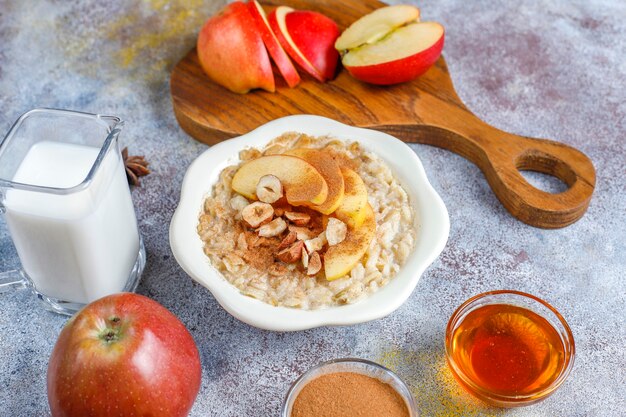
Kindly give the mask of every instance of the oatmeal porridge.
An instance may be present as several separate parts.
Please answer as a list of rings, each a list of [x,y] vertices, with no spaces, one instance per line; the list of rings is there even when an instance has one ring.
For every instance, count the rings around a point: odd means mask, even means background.
[[[407,194],[384,161],[355,142],[348,143],[329,137],[313,137],[297,133],[287,133],[271,141],[264,149],[247,149],[240,152],[240,163],[224,168],[203,207],[197,230],[204,244],[204,251],[213,266],[242,293],[272,305],[304,309],[316,309],[355,302],[383,287],[395,276],[415,246],[414,213]],[[262,175],[264,170],[275,175]]]

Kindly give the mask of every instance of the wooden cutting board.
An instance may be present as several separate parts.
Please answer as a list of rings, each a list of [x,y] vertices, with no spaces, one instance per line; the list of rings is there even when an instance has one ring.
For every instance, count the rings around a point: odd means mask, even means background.
[[[350,125],[381,130],[408,142],[427,144],[450,150],[475,163],[482,171],[497,197],[513,216],[533,226],[545,228],[564,227],[578,220],[586,211],[595,186],[595,170],[589,158],[575,148],[550,140],[529,138],[501,131],[480,120],[464,105],[456,93],[443,56],[426,74],[411,82],[389,87],[372,86],[355,80],[343,69],[334,80],[322,85],[300,71],[303,80],[296,88],[289,89],[279,75],[275,76],[278,90],[274,93],[257,90],[244,95],[234,94],[210,81],[202,71],[194,48],[174,68],[171,75],[171,93],[175,115],[182,128],[195,139],[210,144],[243,134],[271,120],[293,114],[314,114],[328,117]],[[342,29],[363,15],[385,5],[375,0],[268,0],[265,6],[287,5],[297,9],[317,10],[334,19]],[[535,171],[555,176],[570,187],[562,193],[552,194],[535,188],[520,174],[520,170]]]

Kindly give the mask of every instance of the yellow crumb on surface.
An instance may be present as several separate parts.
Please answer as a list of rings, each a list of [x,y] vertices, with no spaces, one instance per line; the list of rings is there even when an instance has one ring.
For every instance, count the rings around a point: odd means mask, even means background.
[[[498,417],[506,415],[507,411],[490,407],[473,397],[458,384],[448,367],[443,347],[435,349],[417,350],[407,350],[396,347],[382,351],[377,362],[397,373],[409,387],[416,401],[418,410],[421,416],[432,417]]]
[[[99,16],[87,16],[85,11],[79,5],[73,6],[57,19],[56,26],[60,41],[59,45],[66,59],[66,66],[86,76],[107,81],[118,79],[123,79],[130,83],[141,81],[152,83],[168,80],[170,69],[195,45],[196,36],[204,22],[226,3],[207,0],[134,0],[127,3],[121,3],[114,6],[122,8],[114,13],[118,17],[114,20],[108,20],[99,15],[101,11],[89,11]],[[82,20],[90,18],[90,24],[81,24]]]

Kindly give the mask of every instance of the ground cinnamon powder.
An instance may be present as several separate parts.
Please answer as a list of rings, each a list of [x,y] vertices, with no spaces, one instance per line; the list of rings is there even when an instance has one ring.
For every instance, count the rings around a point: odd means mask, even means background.
[[[409,413],[406,405],[399,393],[389,385],[375,378],[360,374],[348,372],[339,372],[320,376],[305,385],[298,395],[292,408],[291,417],[410,417]]]

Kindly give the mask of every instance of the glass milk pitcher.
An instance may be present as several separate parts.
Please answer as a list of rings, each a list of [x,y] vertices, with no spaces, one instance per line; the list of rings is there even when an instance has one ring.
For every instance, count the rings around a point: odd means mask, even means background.
[[[109,294],[136,290],[145,262],[145,251],[139,233],[118,140],[123,123],[119,118],[64,110],[34,109],[21,116],[0,144],[0,209],[4,214],[10,235],[16,248],[21,264],[21,270],[0,272],[0,293],[12,288],[30,288],[49,310],[71,315],[87,303]]]

